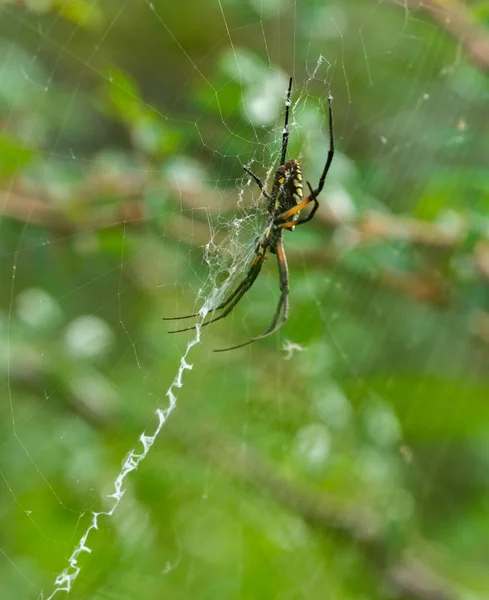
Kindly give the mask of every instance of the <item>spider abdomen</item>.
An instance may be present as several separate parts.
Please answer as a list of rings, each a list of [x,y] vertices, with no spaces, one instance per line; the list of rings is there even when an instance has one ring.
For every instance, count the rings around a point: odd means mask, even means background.
[[[275,183],[274,187],[276,191],[275,212],[276,215],[280,214],[289,210],[298,204],[303,200],[303,179],[301,165],[297,160],[292,159],[279,167],[277,171]],[[299,218],[300,210],[293,215],[292,220],[295,221]],[[289,229],[293,230],[293,226]]]

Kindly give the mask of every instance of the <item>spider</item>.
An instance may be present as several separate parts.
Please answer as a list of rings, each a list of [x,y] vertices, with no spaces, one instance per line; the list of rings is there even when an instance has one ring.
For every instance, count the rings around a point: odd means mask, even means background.
[[[313,218],[319,206],[317,198],[322,190],[334,156],[332,97],[328,97],[330,145],[325,164],[316,189],[308,182],[309,195],[303,198],[303,177],[300,163],[294,159],[286,160],[289,132],[288,128],[292,79],[290,79],[286,97],[285,122],[283,132],[280,165],[276,171],[271,191],[267,192],[260,178],[245,166],[244,171],[254,180],[266,200],[267,222],[264,233],[257,243],[254,260],[245,276],[233,292],[218,306],[212,311],[223,310],[220,314],[203,323],[202,326],[206,326],[227,316],[255,282],[269,253],[274,254],[277,258],[279,277],[280,297],[271,324],[265,332],[237,345],[215,350],[213,352],[221,352],[236,349],[271,335],[281,328],[287,320],[289,311],[289,278],[287,262],[283,242],[283,230],[293,231],[296,226],[306,223]],[[163,318],[167,321],[197,317],[199,312],[191,315]],[[312,202],[313,206],[307,215],[300,217],[300,212]],[[196,329],[194,325],[189,327],[168,332],[175,333]]]

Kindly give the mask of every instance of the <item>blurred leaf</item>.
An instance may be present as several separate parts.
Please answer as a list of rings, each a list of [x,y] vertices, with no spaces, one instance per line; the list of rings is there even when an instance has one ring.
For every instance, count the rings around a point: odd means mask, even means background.
[[[0,54],[2,61],[0,93],[0,108],[6,108],[10,112],[29,107],[32,111],[39,106],[40,92],[44,91],[46,84],[46,74],[40,63],[28,52],[15,42],[0,39]]]
[[[451,378],[442,379],[428,376],[423,373],[404,375],[398,374],[394,377],[382,378],[370,378],[357,382],[342,383],[350,393],[349,397],[356,398],[360,403],[366,394],[375,393],[394,407],[398,418],[407,437],[413,441],[429,440],[433,441],[447,439],[467,440],[486,431],[489,420],[489,405],[486,401],[488,394],[488,387],[482,382]]]
[[[242,83],[251,84],[255,84],[263,80],[269,73],[269,65],[264,62],[257,54],[247,49],[238,47],[234,47],[226,50],[222,53],[219,62],[219,67],[222,72],[236,81]]]
[[[170,127],[167,121],[164,121],[153,113],[147,113],[139,119],[135,121],[132,126],[132,135],[135,145],[154,158],[170,154],[175,152],[182,137],[177,130]]]
[[[146,104],[140,93],[137,83],[130,77],[117,68],[112,68],[106,71],[108,83],[105,87],[101,107],[108,114],[114,116],[124,124],[130,133],[135,147],[141,150],[152,158],[164,156],[176,151],[182,137],[177,128],[172,128],[167,120],[160,116],[156,110]]]
[[[473,15],[477,19],[487,25],[489,22],[489,3],[487,0],[483,0],[472,4],[470,8]]]
[[[25,3],[29,10],[38,14],[47,14],[54,11],[67,20],[70,21],[83,28],[94,30],[98,29],[103,23],[103,14],[101,8],[94,3],[84,0],[25,0]],[[2,3],[13,4],[16,0],[3,0]]]
[[[63,1],[56,0],[55,6],[59,14],[66,19],[86,29],[97,30],[103,25],[104,21],[103,13],[99,5],[93,2],[90,2],[86,0],[73,0]]]
[[[144,103],[140,96],[139,88],[134,80],[120,69],[114,66],[105,69],[105,81],[103,91],[103,99],[102,108],[109,114],[116,117],[124,122],[130,122],[141,117],[145,111]]]
[[[0,178],[6,178],[11,177],[26,165],[36,153],[36,151],[23,145],[17,140],[2,134],[4,135],[0,135]]]

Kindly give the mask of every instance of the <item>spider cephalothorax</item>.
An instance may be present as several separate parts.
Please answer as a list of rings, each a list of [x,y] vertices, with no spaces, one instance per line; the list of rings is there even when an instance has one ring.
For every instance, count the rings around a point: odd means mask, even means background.
[[[283,243],[283,229],[293,231],[296,226],[307,222],[312,219],[319,205],[317,198],[323,188],[334,154],[333,122],[332,113],[332,98],[328,96],[330,145],[325,165],[316,190],[307,182],[310,194],[304,199],[302,168],[296,159],[286,160],[286,155],[289,135],[288,126],[292,78],[290,78],[286,99],[285,124],[283,132],[280,164],[275,175],[271,192],[267,192],[260,178],[246,167],[244,169],[256,183],[267,201],[267,224],[263,235],[258,242],[255,252],[255,257],[245,277],[236,288],[214,311],[223,310],[220,314],[201,324],[203,327],[217,321],[228,315],[256,280],[269,253],[277,256],[280,287],[280,298],[270,326],[263,334],[256,336],[243,343],[215,351],[219,352],[241,347],[268,336],[275,332],[284,324],[288,317],[289,278],[286,258]],[[314,206],[304,217],[300,216],[301,211],[312,202]],[[196,317],[199,313],[191,315],[166,318],[168,320]],[[197,327],[193,326],[176,330],[170,333],[186,331]]]

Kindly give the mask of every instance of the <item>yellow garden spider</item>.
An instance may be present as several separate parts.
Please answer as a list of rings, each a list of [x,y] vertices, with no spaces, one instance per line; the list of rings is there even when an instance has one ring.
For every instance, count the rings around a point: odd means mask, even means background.
[[[276,255],[279,273],[280,296],[276,310],[269,328],[263,333],[254,337],[243,343],[214,351],[220,352],[239,348],[271,335],[283,326],[288,317],[289,307],[289,275],[283,243],[283,230],[293,231],[297,225],[304,224],[312,219],[319,206],[317,197],[322,190],[333,159],[334,151],[332,97],[328,96],[330,145],[325,165],[316,190],[307,182],[310,194],[303,199],[303,180],[301,167],[298,161],[294,159],[286,161],[286,157],[289,134],[288,127],[292,78],[290,78],[286,99],[285,121],[282,140],[281,160],[274,179],[271,192],[267,192],[260,178],[247,168],[243,168],[259,187],[267,202],[267,211],[268,217],[265,231],[258,243],[255,252],[256,256],[245,277],[236,288],[214,311],[223,310],[220,314],[201,324],[205,326],[224,318],[229,314],[255,282],[269,253]],[[300,218],[300,211],[311,203],[315,204],[306,216]],[[199,313],[178,317],[168,317],[164,320],[176,320],[197,317]],[[175,333],[195,329],[196,325],[168,332]]]

